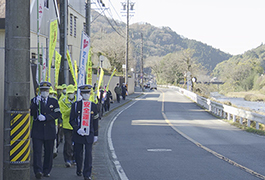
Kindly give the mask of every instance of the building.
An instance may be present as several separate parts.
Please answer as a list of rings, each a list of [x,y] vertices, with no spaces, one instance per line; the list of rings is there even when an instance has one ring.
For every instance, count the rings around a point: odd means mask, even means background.
[[[68,20],[67,28],[68,26],[67,40],[68,48],[71,55],[72,61],[76,59],[78,64],[80,54],[81,34],[84,29],[85,23],[85,0],[67,0],[69,1],[67,14]],[[30,90],[31,98],[34,97],[34,90],[36,86],[36,71],[38,55],[37,50],[38,45],[37,30],[37,0],[30,0],[30,5],[30,58],[29,60],[31,65],[31,83]],[[43,17],[40,24],[39,43],[40,47],[43,46],[43,48],[46,53],[46,58],[48,58],[49,36],[49,30],[50,22],[56,19],[60,22],[59,13],[60,11],[59,0],[44,0]],[[0,0],[0,99],[3,101],[0,101],[0,127],[4,127],[4,94],[5,54],[5,18],[6,0]],[[2,180],[3,176],[3,135],[3,129],[0,132],[0,180]],[[54,58],[53,56],[51,75],[51,80],[54,85]],[[60,39],[59,27],[58,29],[57,42],[55,50],[59,52],[59,37]],[[40,57],[42,57],[43,53],[40,49]]]

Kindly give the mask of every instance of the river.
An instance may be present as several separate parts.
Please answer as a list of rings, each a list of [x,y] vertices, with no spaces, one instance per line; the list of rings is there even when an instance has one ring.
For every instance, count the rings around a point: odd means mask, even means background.
[[[220,93],[214,92],[212,94],[211,92],[211,97],[217,100],[218,101],[222,102],[226,101],[230,101],[230,102],[238,107],[248,108],[258,112],[258,111],[261,112],[265,113],[265,103],[263,102],[257,102],[247,101],[243,99],[245,98],[233,98],[224,96],[219,94]]]

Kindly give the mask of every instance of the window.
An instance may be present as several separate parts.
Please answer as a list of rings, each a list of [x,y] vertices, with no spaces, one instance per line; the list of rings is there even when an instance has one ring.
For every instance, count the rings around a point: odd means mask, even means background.
[[[74,17],[74,37],[76,37],[76,25],[77,17]]]
[[[74,15],[70,14],[70,36],[72,36],[72,34],[73,28],[72,30],[73,26],[73,16]]]
[[[85,33],[86,31],[86,23],[83,23],[83,27],[84,25],[83,30]]]
[[[44,0],[44,7],[49,9],[49,0]]]

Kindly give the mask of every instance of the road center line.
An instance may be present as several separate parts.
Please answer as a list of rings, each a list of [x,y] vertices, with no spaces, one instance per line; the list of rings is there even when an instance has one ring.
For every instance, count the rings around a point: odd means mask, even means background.
[[[244,166],[239,164],[232,160],[210,149],[205,146],[204,146],[187,135],[182,132],[178,129],[168,120],[166,115],[165,112],[165,105],[164,96],[165,96],[163,91],[160,90],[160,93],[161,91],[163,95],[162,98],[162,110],[161,108],[162,114],[165,120],[171,127],[172,128],[178,133],[185,138],[193,143],[197,146],[203,149],[212,154],[218,158],[225,161],[234,166],[238,167],[246,172],[259,178],[264,180],[265,178],[265,176],[254,171]]]

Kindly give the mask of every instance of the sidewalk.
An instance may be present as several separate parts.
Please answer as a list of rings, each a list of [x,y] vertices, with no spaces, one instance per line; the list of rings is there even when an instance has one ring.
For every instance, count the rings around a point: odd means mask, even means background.
[[[125,100],[121,99],[120,103],[115,102],[110,104],[110,111],[104,114],[103,118],[99,122],[99,137],[98,142],[94,145],[93,150],[93,164],[92,179],[95,180],[113,180],[111,179],[117,180],[116,174],[109,159],[107,148],[108,146],[106,136],[107,130],[110,120],[119,110],[119,108],[142,94],[141,89],[138,87],[135,88],[135,93],[127,96]],[[79,180],[83,180],[83,177],[76,176],[76,167],[72,165],[69,169],[65,167],[65,163],[63,159],[63,143],[60,143],[58,151],[58,156],[54,159],[53,163],[53,167],[51,172],[51,176],[48,178],[44,177],[41,179],[54,180],[72,180],[74,179]],[[30,180],[36,180],[35,176],[33,172],[33,168],[31,165],[30,174]]]

